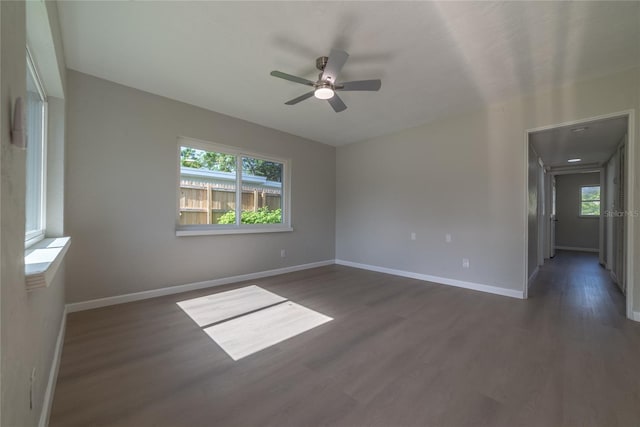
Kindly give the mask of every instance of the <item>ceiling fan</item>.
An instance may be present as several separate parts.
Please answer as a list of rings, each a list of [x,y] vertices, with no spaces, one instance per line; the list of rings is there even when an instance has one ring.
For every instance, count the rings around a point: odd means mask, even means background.
[[[327,100],[335,112],[339,112],[344,111],[347,107],[336,92],[339,91],[378,91],[381,86],[381,80],[377,79],[373,80],[365,80],[337,83],[337,76],[345,64],[349,55],[344,51],[332,49],[330,53],[329,57],[324,56],[316,59],[316,66],[321,72],[316,82],[278,71],[273,71],[269,74],[273,76],[315,88],[313,90],[304,94],[285,103],[287,105],[294,105],[313,96],[319,99]]]

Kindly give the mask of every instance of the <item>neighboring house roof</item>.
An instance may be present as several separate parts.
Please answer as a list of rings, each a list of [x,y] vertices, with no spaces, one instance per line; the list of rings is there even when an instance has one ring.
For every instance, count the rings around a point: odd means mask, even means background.
[[[236,176],[235,172],[225,172],[186,167],[180,167],[181,183],[196,186],[202,186],[208,184],[214,188],[228,190],[234,190],[235,186]],[[266,193],[281,194],[282,183],[268,180],[264,177],[243,173],[242,178],[242,189],[245,191],[257,191]]]

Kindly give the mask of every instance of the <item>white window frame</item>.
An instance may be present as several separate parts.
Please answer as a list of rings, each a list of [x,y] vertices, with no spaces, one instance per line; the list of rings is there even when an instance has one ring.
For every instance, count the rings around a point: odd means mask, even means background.
[[[41,172],[40,176],[41,184],[39,223],[39,229],[28,232],[25,231],[25,247],[29,247],[34,244],[44,239],[46,232],[46,200],[47,148],[48,122],[48,105],[46,92],[43,84],[28,47],[27,46],[26,55],[27,72],[31,73],[33,79],[43,104],[43,108],[41,156]],[[29,144],[29,139],[26,143]]]
[[[179,137],[177,142],[176,161],[176,236],[183,236],[238,234],[281,232],[288,232],[293,231],[291,224],[291,198],[290,194],[291,184],[291,160],[277,157],[271,155],[244,150],[236,147],[185,137]],[[180,184],[181,180],[180,167],[180,155],[182,146],[213,152],[218,152],[236,156],[236,224],[220,224],[180,225],[179,221],[180,209]],[[281,194],[282,214],[282,224],[239,224],[242,208],[242,157],[248,157],[280,163],[283,167],[282,190]]]
[[[579,199],[579,210],[578,214],[580,218],[590,218],[599,219],[602,214],[602,189],[600,184],[586,184],[580,186]],[[582,203],[586,201],[582,197],[582,189],[588,187],[598,187],[600,190],[600,198],[597,200],[600,204],[600,212],[596,215],[584,215],[582,212]],[[586,202],[590,202],[587,199]],[[591,201],[596,201],[595,199]]]

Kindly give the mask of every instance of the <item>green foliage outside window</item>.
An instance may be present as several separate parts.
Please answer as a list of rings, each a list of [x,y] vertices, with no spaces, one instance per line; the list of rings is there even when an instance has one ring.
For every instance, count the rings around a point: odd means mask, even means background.
[[[204,169],[223,172],[236,172],[236,156],[223,153],[206,151],[182,146],[180,152],[180,162],[182,166],[199,169]],[[243,173],[264,177],[269,181],[282,182],[282,164],[249,157],[242,157],[242,164]]]
[[[273,224],[282,223],[282,210],[280,209],[271,210],[267,207],[263,207],[255,211],[247,210],[243,210],[241,216],[241,224]],[[217,224],[235,224],[235,211],[232,210],[227,212],[220,217]]]
[[[600,216],[600,186],[585,186],[581,188],[581,201],[580,216]]]

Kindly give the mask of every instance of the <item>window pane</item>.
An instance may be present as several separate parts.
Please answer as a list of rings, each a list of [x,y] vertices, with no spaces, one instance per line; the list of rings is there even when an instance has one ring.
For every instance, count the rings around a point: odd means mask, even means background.
[[[182,146],[180,152],[180,201],[179,208],[181,225],[204,224],[235,224],[236,190],[236,157],[230,154],[196,149],[190,147]]]
[[[272,224],[283,224],[287,215],[283,213],[284,203],[283,185],[285,170],[285,162],[274,161],[237,153],[229,154],[223,146],[212,145],[208,150],[206,145],[194,144],[197,148],[187,145],[180,145],[179,225],[227,225],[231,228],[247,225]]]
[[[35,79],[30,70],[27,70],[26,113],[27,140],[26,161],[26,233],[29,234],[42,230],[43,176],[44,112],[44,102],[36,85]]]
[[[585,216],[600,216],[600,186],[585,186],[581,188],[581,206],[580,215]]]
[[[598,186],[591,186],[589,187],[582,187],[581,189],[581,193],[582,201],[587,201],[600,200],[600,187]]]
[[[282,210],[282,198],[283,164],[250,157],[242,157],[242,212],[241,223],[246,224],[281,224],[283,221]]]
[[[600,214],[600,201],[586,201],[581,203],[581,215],[586,216],[599,216]]]

